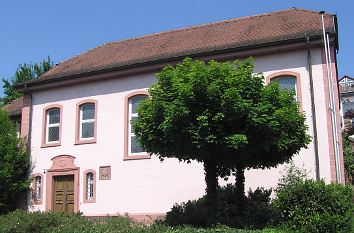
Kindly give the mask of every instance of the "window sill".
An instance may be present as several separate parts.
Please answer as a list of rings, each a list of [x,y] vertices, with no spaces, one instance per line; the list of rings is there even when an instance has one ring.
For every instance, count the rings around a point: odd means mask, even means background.
[[[61,143],[59,142],[57,143],[51,143],[43,144],[42,143],[41,148],[54,147],[61,146]]]
[[[147,159],[151,159],[151,155],[147,154],[143,155],[145,154],[141,155],[128,155],[124,156],[123,160],[125,161],[128,160],[140,160]]]
[[[90,200],[83,200],[83,203],[96,203],[95,197],[94,199]]]
[[[91,139],[87,140],[76,140],[74,144],[75,145],[88,144],[92,144],[96,143],[96,139]]]

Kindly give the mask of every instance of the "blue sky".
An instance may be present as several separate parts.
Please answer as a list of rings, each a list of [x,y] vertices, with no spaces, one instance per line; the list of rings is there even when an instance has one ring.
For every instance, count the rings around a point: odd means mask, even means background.
[[[354,76],[354,64],[353,60],[354,34],[353,19],[354,1],[350,0],[246,0],[180,0],[176,1],[160,0],[139,1],[135,0],[124,1],[118,0],[62,0],[58,1],[48,0],[33,0],[29,1],[11,0],[0,2],[0,78],[10,78],[14,73],[19,63],[38,63],[49,55],[55,64],[106,42],[118,40],[166,30],[255,14],[294,7],[309,9],[318,11],[322,10],[338,14],[340,49],[338,55],[338,68],[340,77],[345,74]],[[1,82],[0,96],[3,95]]]

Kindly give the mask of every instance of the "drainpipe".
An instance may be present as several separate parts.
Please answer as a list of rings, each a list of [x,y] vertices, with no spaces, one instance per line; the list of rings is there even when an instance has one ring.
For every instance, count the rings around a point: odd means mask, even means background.
[[[325,50],[326,59],[327,75],[329,87],[329,94],[330,99],[329,108],[331,115],[332,121],[333,143],[335,157],[336,179],[337,183],[342,183],[341,171],[340,162],[340,146],[338,138],[337,120],[336,113],[336,107],[334,98],[333,79],[331,55],[329,42],[329,38],[328,33],[327,35],[325,31],[324,20],[324,13],[322,10],[321,12],[323,35],[323,39]]]
[[[310,44],[310,37],[306,37],[307,49],[307,54],[308,68],[310,85],[311,103],[312,122],[313,128],[313,139],[315,158],[315,168],[316,180],[320,180],[319,156],[318,145],[318,138],[316,118],[316,112],[314,96],[313,80],[312,65],[311,53]]]

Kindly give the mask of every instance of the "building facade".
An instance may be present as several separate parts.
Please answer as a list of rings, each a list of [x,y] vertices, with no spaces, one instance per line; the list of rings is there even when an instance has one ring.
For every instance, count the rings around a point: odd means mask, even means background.
[[[28,138],[31,150],[33,183],[29,206],[30,211],[41,210],[63,211],[68,212],[79,211],[88,216],[114,215],[120,213],[128,213],[136,219],[157,218],[163,216],[176,203],[198,198],[204,195],[205,186],[203,168],[202,164],[194,162],[190,164],[182,163],[175,159],[167,159],[162,162],[155,156],[145,153],[136,142],[134,134],[131,130],[130,121],[139,115],[136,110],[140,100],[148,96],[147,90],[156,80],[155,73],[168,64],[175,65],[187,56],[197,59],[225,61],[253,57],[255,66],[254,73],[263,72],[265,85],[272,81],[278,81],[282,87],[295,90],[300,109],[305,115],[309,133],[313,138],[311,144],[294,157],[294,163],[307,169],[311,178],[319,177],[327,182],[337,182],[339,177],[344,179],[343,170],[343,157],[341,152],[339,163],[340,172],[336,172],[333,119],[328,110],[330,87],[329,83],[322,37],[321,15],[317,12],[298,9],[290,9],[281,11],[169,31],[102,45],[63,62],[57,65],[38,79],[19,85],[18,89],[24,93],[22,113],[21,135]],[[246,171],[246,189],[260,187],[274,187],[277,183],[283,165],[273,169]],[[337,35],[336,16],[324,14],[325,28],[330,40],[330,50],[332,58],[332,76],[337,77],[336,67]],[[334,95],[337,110],[339,106],[337,86],[335,81]],[[334,126],[340,131],[340,124]]]

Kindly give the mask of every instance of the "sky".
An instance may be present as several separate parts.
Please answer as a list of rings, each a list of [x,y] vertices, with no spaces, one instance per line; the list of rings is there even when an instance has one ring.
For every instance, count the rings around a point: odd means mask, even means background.
[[[354,0],[219,0],[152,0],[146,1],[140,0],[62,0],[58,1],[50,0],[2,0],[0,4],[0,78],[12,78],[19,64],[28,63],[38,63],[49,56],[54,63],[58,63],[105,43],[162,31],[201,24],[295,7],[318,11],[323,10],[330,13],[337,14],[339,26],[339,42],[338,65],[339,77],[346,75],[354,77],[354,19],[353,15],[354,5]],[[2,81],[0,87],[0,97],[3,96]]]

